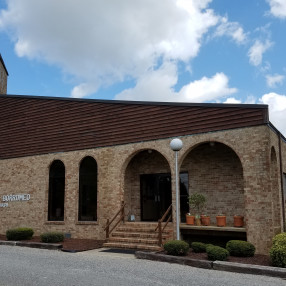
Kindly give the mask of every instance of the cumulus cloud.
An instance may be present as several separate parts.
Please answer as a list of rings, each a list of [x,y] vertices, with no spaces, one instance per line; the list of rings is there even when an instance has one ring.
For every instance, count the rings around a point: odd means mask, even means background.
[[[271,93],[265,94],[259,99],[260,103],[266,104],[269,105],[269,113],[270,121],[277,127],[279,131],[285,135],[286,135],[286,124],[285,126],[286,118],[286,95],[282,95],[272,92]]]
[[[267,0],[270,6],[270,13],[274,16],[279,18],[284,19],[286,18],[286,1],[284,0]]]
[[[227,98],[226,102],[225,100],[224,103],[233,104],[240,104],[241,102],[241,100],[236,99],[233,97],[229,97],[231,98]]]
[[[254,65],[255,66],[259,66],[262,62],[263,55],[273,44],[274,43],[268,40],[267,40],[263,42],[259,40],[256,40],[252,47],[250,48],[248,52],[249,60],[250,64]]]
[[[170,60],[187,62],[198,55],[203,37],[209,29],[217,24],[219,18],[211,9],[207,9],[211,0],[196,1],[192,0],[164,0],[163,6],[160,1],[146,0],[142,1],[136,0],[119,0],[99,1],[87,0],[83,2],[75,0],[51,0],[47,1],[29,0],[7,0],[7,9],[0,12],[0,30],[7,31],[15,43],[15,50],[18,56],[42,61],[59,66],[65,73],[72,75],[77,85],[72,92],[72,96],[84,96],[96,91],[100,86],[122,81],[129,77],[138,79],[159,63]]]
[[[273,88],[277,87],[278,84],[282,84],[285,78],[285,76],[283,75],[276,74],[272,75],[268,74],[267,76],[266,74],[266,78],[267,86]]]
[[[229,22],[227,17],[221,17],[220,19],[220,23],[217,27],[215,32],[215,36],[223,36],[225,35],[231,37],[236,43],[240,44],[245,42],[247,37],[247,36],[244,32],[243,28],[241,26],[238,22]]]
[[[173,63],[168,63],[161,68],[148,73],[139,80],[134,88],[131,88],[120,93],[116,97],[116,99],[125,100],[137,100],[142,101],[146,100],[151,101],[188,102],[203,102],[220,101],[221,98],[224,98],[238,91],[236,88],[232,88],[228,86],[229,78],[223,73],[217,73],[213,76],[209,78],[207,77],[203,77],[184,86],[177,92],[173,90],[173,87],[177,81],[177,66]]]

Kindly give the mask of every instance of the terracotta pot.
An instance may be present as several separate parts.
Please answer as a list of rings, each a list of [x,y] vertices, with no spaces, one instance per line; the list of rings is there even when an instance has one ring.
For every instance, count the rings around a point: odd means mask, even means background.
[[[236,216],[235,214],[234,219],[234,227],[243,227],[244,223],[244,217],[242,216]]]
[[[220,227],[225,227],[226,225],[226,216],[216,216],[217,226]]]
[[[195,216],[190,215],[186,215],[186,224],[189,225],[194,225],[195,223]]]
[[[210,217],[208,216],[201,216],[201,224],[204,226],[209,226],[210,224]]]

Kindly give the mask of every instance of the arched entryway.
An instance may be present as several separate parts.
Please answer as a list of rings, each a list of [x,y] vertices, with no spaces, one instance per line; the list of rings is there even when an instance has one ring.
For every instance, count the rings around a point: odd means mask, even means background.
[[[192,149],[183,160],[181,167],[181,172],[187,172],[189,179],[189,195],[195,192],[204,194],[207,198],[207,202],[203,212],[211,217],[211,224],[216,224],[216,216],[220,213],[227,215],[227,224],[232,226],[232,219],[233,215],[244,215],[245,210],[244,197],[243,168],[240,160],[236,153],[231,148],[224,144],[216,142],[207,142],[199,145]]]
[[[171,179],[169,163],[163,155],[157,151],[152,149],[148,149],[137,152],[130,161],[125,171],[124,194],[124,200],[126,203],[126,210],[129,215],[134,215],[136,221],[158,221],[170,205],[172,201],[171,183]]]

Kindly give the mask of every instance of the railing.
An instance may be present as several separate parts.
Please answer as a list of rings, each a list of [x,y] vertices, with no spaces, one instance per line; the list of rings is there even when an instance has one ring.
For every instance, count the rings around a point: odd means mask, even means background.
[[[171,204],[164,214],[160,220],[159,218],[158,224],[155,230],[156,232],[158,228],[158,245],[161,246],[162,246],[162,234],[172,217],[172,212],[169,216],[166,222],[165,221],[165,225],[164,222],[164,221],[167,216],[171,210],[172,208],[172,204]],[[164,225],[163,227],[162,229],[162,227],[163,223]]]
[[[111,233],[115,228],[121,221],[124,222],[125,213],[124,212],[124,208],[126,204],[124,201],[122,201],[120,210],[115,214],[113,218],[109,221],[109,219],[107,219],[106,227],[104,229],[106,232],[106,239],[108,239]],[[120,213],[121,215],[118,220],[112,228],[110,230],[110,227],[113,222],[118,216]]]

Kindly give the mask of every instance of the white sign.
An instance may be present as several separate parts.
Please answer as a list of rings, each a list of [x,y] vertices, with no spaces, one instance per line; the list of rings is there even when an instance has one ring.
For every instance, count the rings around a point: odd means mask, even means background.
[[[17,194],[15,195],[4,195],[2,196],[2,200],[3,202],[20,201],[29,201],[30,199],[30,194]]]

